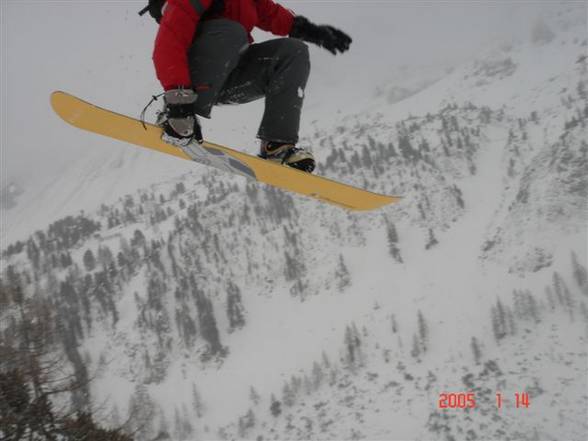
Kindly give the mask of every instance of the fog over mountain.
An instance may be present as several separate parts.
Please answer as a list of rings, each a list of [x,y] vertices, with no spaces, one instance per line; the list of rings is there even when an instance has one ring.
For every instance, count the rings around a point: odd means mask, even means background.
[[[90,138],[75,131],[62,130],[61,122],[51,114],[47,98],[52,90],[62,89],[80,94],[87,99],[132,115],[137,115],[153,93],[161,90],[152,71],[151,54],[156,25],[149,17],[140,18],[136,13],[142,3],[121,0],[116,2],[29,2],[13,1],[3,2],[3,87],[5,142],[5,180],[47,180],[81,155],[116,144]],[[404,70],[406,78],[411,76],[411,70],[423,66],[446,68],[465,59],[489,44],[509,40],[524,33],[532,21],[544,11],[555,8],[553,3],[492,3],[372,2],[286,1],[283,5],[316,21],[337,25],[349,32],[354,39],[352,50],[343,56],[334,57],[319,48],[312,48],[312,71],[306,105],[310,112],[319,115],[339,110],[352,112],[360,99],[372,97],[377,87],[390,78],[390,71]],[[253,111],[241,108],[236,112],[217,110],[213,121],[207,125],[207,133],[217,141],[231,140],[224,132],[245,127],[245,136],[237,141],[253,143],[257,121],[244,116]],[[259,116],[261,104],[252,104],[254,115]],[[256,32],[256,40],[272,37],[262,32]],[[31,166],[30,157],[43,166]],[[306,113],[305,122],[317,117]]]

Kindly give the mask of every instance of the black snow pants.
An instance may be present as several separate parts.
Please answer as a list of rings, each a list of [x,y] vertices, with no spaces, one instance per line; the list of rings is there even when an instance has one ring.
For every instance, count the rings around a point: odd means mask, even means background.
[[[237,22],[225,19],[211,19],[200,23],[188,55],[192,84],[198,95],[196,104],[197,112],[200,116],[209,118],[214,104],[239,104],[246,103],[265,97],[265,110],[257,136],[262,140],[289,143],[297,143],[305,87],[310,69],[308,48],[302,41],[290,38],[281,38],[249,45],[246,30]]]

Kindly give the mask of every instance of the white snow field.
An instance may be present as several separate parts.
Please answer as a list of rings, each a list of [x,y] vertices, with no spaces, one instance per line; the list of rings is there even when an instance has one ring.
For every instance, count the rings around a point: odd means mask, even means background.
[[[29,297],[47,298],[56,322],[66,323],[74,340],[57,344],[79,354],[92,378],[87,405],[95,404],[97,421],[133,432],[138,440],[206,440],[229,439],[274,440],[588,440],[587,340],[588,336],[587,226],[588,222],[588,100],[586,3],[554,6],[521,39],[487,45],[467,62],[424,64],[414,74],[391,71],[373,94],[344,108],[340,86],[329,89],[325,75],[309,86],[313,94],[334,99],[309,98],[301,142],[312,147],[320,163],[319,174],[404,198],[400,203],[372,213],[351,213],[196,165],[85,134],[77,135],[54,118],[43,124],[53,146],[58,138],[77,145],[81,157],[59,165],[59,173],[24,178],[15,205],[2,211],[2,279],[15,270]],[[135,92],[147,97],[157,86],[143,78],[149,62],[131,53],[120,56],[126,75],[143,80],[111,103],[87,82],[112,82],[120,72],[113,65],[86,78],[68,76],[63,88],[101,106],[131,114],[142,106]],[[205,127],[212,140],[255,152],[254,129],[262,104],[220,109]],[[474,408],[440,408],[442,394],[474,394]],[[15,308],[0,311],[0,335],[8,332]],[[516,406],[516,394],[526,394],[530,404]],[[81,227],[85,220],[100,223],[100,229]],[[70,255],[72,263],[60,264],[63,255]],[[68,295],[64,285],[72,286],[75,296]]]

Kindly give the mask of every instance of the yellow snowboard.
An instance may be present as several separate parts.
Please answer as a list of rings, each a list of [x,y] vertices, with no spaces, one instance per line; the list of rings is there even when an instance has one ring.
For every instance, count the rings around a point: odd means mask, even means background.
[[[100,108],[61,91],[57,91],[51,94],[51,104],[55,112],[67,122],[79,128],[143,147],[155,150],[184,159],[194,161],[248,177],[284,190],[288,190],[352,210],[373,210],[398,201],[399,197],[383,195],[374,193],[301,171],[205,141],[202,145],[195,144],[181,148],[164,142],[161,138],[162,129],[157,126],[149,124],[144,125],[138,120]]]

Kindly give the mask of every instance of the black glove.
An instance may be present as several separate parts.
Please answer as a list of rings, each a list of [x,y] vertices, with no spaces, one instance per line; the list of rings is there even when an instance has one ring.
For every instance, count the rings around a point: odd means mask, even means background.
[[[195,104],[197,99],[197,95],[193,90],[189,89],[178,88],[166,91],[164,95],[164,109],[162,113],[163,118],[160,123],[166,134],[175,138],[186,140],[187,139],[191,140],[193,139],[200,143],[203,141],[202,132],[198,119],[195,112]]]
[[[165,1],[166,0],[150,0],[147,6],[142,12],[146,9],[149,13],[155,20],[158,24],[161,22],[162,16],[162,11]]]
[[[339,52],[342,53],[348,50],[352,40],[347,34],[331,26],[325,25],[316,25],[312,23],[306,18],[302,16],[296,16],[289,36],[293,38],[297,38],[315,44],[328,50],[335,55]]]

